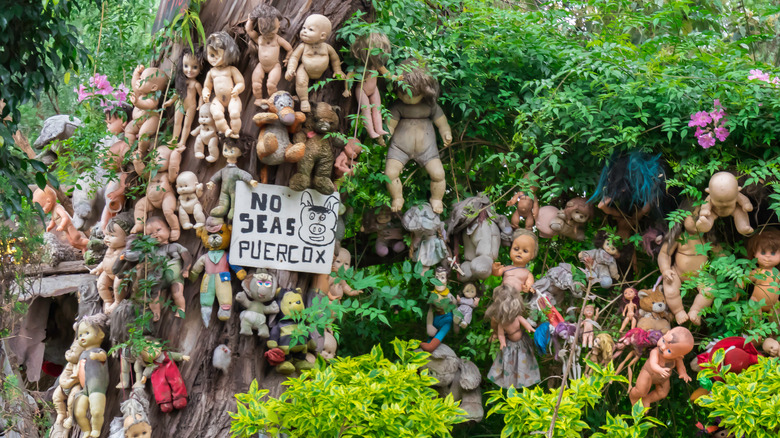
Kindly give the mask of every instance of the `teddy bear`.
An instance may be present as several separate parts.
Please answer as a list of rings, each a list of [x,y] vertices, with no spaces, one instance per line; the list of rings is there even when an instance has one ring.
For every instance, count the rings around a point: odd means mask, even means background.
[[[301,289],[286,289],[278,288],[277,293],[277,300],[282,317],[271,329],[270,336],[266,343],[268,349],[264,354],[270,365],[275,366],[277,373],[288,375],[296,371],[313,368],[314,364],[305,360],[306,353],[316,351],[316,342],[309,338],[290,347],[292,335],[299,326],[290,316],[293,312],[301,312],[305,307]]]
[[[274,276],[262,270],[247,276],[242,282],[243,291],[238,293],[235,298],[246,309],[240,313],[240,334],[250,336],[253,334],[253,330],[257,330],[257,335],[262,338],[267,338],[270,336],[269,329],[266,323],[266,314],[277,314],[279,311],[278,303],[273,300],[276,290],[276,281]]]
[[[639,319],[637,325],[638,327],[648,331],[653,330],[658,330],[665,333],[671,329],[670,321],[673,319],[673,315],[668,309],[663,292],[662,287],[640,290],[638,294],[640,301]]]
[[[306,148],[305,154],[297,164],[297,173],[290,178],[289,187],[296,191],[301,191],[311,187],[323,194],[330,195],[335,191],[335,186],[330,178],[334,163],[333,150],[333,143],[338,147],[344,147],[343,140],[334,136],[325,138],[325,134],[337,132],[339,125],[339,118],[334,107],[325,102],[319,102],[314,110],[307,118],[302,131],[295,134],[294,139],[296,143],[305,142]]]
[[[304,113],[293,111],[294,100],[289,92],[281,90],[274,93],[267,99],[260,100],[258,105],[261,111],[253,117],[254,123],[260,127],[256,148],[256,152],[259,159],[264,165],[261,171],[261,183],[267,183],[267,165],[277,166],[285,162],[290,163],[296,163],[304,157],[306,146],[302,140],[291,144],[290,135],[298,132],[306,117]]]
[[[334,168],[335,166],[334,174],[336,179],[340,179],[345,175],[350,176],[354,175],[354,166],[357,162],[357,159],[362,152],[363,149],[358,139],[353,137],[349,139],[340,154],[336,158]]]
[[[243,268],[230,264],[227,250],[230,244],[232,227],[220,220],[210,216],[203,227],[197,229],[196,233],[201,239],[208,252],[204,254],[196,261],[191,270],[190,278],[194,280],[205,270],[205,274],[201,283],[200,294],[201,313],[205,326],[208,328],[211,317],[215,296],[219,304],[219,309],[217,315],[219,320],[224,321],[229,319],[232,306],[232,291],[230,270],[234,271],[238,280],[243,280],[246,276],[246,272]]]

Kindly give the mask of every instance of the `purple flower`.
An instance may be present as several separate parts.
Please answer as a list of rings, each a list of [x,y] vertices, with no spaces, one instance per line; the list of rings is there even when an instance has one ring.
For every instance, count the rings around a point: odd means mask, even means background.
[[[713,103],[715,108],[720,108],[721,106],[720,100],[718,99],[714,99]]]
[[[727,128],[723,126],[719,126],[715,129],[714,133],[716,138],[720,141],[723,142],[726,140],[730,133]]]
[[[78,102],[81,102],[91,96],[91,93],[87,92],[85,86],[82,84],[80,84],[78,89],[73,88],[75,93],[76,92],[78,96]]]
[[[126,99],[129,92],[129,89],[123,84],[119,84],[115,90],[114,91],[113,95],[116,100],[120,102],[124,102]]]
[[[92,85],[101,91],[110,89],[113,90],[113,88],[108,80],[106,75],[95,74],[90,80],[90,85]],[[102,94],[107,94],[105,93],[99,93]]]
[[[712,136],[712,133],[709,132],[705,134],[698,137],[698,143],[705,149],[707,149],[715,144],[715,140]]]
[[[748,76],[748,80],[751,80],[755,79],[760,80],[765,82],[769,82],[770,81],[769,77],[769,73],[764,73],[762,70],[754,69],[749,71],[750,75]]]
[[[694,135],[698,138],[699,137],[705,133],[705,132],[701,127],[697,127]]]
[[[696,126],[705,127],[709,124],[712,120],[708,112],[701,111],[691,115],[691,119],[688,125],[690,127]]]

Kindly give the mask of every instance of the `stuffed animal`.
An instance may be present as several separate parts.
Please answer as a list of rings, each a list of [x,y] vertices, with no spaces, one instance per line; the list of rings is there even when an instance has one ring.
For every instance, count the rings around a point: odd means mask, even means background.
[[[303,132],[297,133],[294,137],[296,143],[305,142],[306,148],[303,158],[298,162],[297,173],[290,178],[289,187],[294,190],[301,191],[311,187],[323,194],[330,195],[335,191],[335,186],[330,178],[334,162],[332,147],[332,141],[342,142],[336,137],[324,138],[327,133],[337,132],[339,125],[339,118],[334,107],[324,102],[319,102],[314,111],[307,117]]]
[[[484,416],[484,410],[482,402],[482,391],[480,385],[482,380],[480,371],[474,363],[460,357],[447,344],[440,344],[431,354],[426,365],[421,369],[427,369],[430,375],[438,380],[433,386],[442,398],[451,394],[454,400],[461,400],[460,408],[467,412],[464,418],[479,422]]]
[[[274,301],[272,301],[275,296],[276,286],[276,280],[274,276],[266,272],[260,271],[246,277],[242,283],[243,291],[236,294],[236,300],[247,309],[241,312],[240,317],[241,325],[240,334],[252,336],[253,330],[257,330],[257,335],[262,338],[269,338],[269,331],[266,321],[266,314],[275,314],[279,312],[279,305]]]
[[[574,198],[569,200],[563,210],[559,210],[553,206],[545,206],[540,208],[537,217],[536,226],[539,231],[539,236],[545,238],[550,238],[556,235],[561,235],[577,241],[582,241],[585,239],[584,224],[593,217],[593,209],[585,198]]]
[[[259,159],[264,165],[260,180],[263,184],[267,183],[267,165],[276,166],[285,162],[294,164],[302,159],[306,150],[306,144],[302,141],[294,143],[290,142],[290,135],[298,132],[306,117],[304,113],[293,111],[294,100],[288,91],[276,91],[268,99],[260,100],[258,107],[262,112],[255,114],[253,120],[260,128],[256,148],[256,152]]]
[[[224,344],[219,344],[215,349],[213,353],[212,364],[214,368],[219,369],[224,373],[227,374],[229,370],[232,359],[232,351],[228,346]]]
[[[298,343],[294,346],[290,346],[291,336],[297,328],[297,323],[289,318],[294,311],[302,311],[305,307],[300,288],[296,289],[281,289],[277,290],[277,301],[281,312],[284,317],[272,327],[265,355],[268,361],[279,373],[288,375],[304,369],[311,369],[315,365],[303,359],[308,351],[316,352],[316,343],[310,339],[303,343]]]
[[[653,330],[658,330],[665,333],[671,329],[670,321],[673,319],[673,315],[668,310],[662,288],[650,289],[640,290],[638,294],[640,301],[639,319],[637,325],[638,327],[648,331]]]

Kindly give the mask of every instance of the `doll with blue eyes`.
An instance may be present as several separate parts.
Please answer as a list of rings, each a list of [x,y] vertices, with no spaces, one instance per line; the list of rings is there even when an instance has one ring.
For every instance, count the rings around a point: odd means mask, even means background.
[[[670,388],[671,369],[677,369],[680,378],[686,382],[690,382],[691,378],[687,372],[682,358],[693,349],[694,341],[692,334],[687,328],[678,326],[668,331],[657,343],[657,348],[652,349],[648,358],[637,379],[636,385],[629,392],[630,401],[632,405],[641,399],[644,407],[648,408],[651,404],[663,399],[668,395]]]
[[[774,306],[778,301],[778,294],[780,293],[776,285],[780,280],[773,272],[780,262],[780,230],[767,228],[749,239],[747,246],[748,255],[757,260],[757,267],[750,273],[750,279],[754,286],[751,300],[758,302],[764,299],[764,305],[761,311],[771,311]]]

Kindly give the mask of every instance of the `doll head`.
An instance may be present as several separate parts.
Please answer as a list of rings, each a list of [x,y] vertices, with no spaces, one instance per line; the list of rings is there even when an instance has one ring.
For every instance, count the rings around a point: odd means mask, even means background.
[[[121,404],[120,409],[123,415],[124,438],[150,438],[152,430],[148,417],[149,403],[143,388],[135,388],[131,394],[130,398]]]
[[[442,292],[447,289],[448,275],[448,271],[445,267],[441,266],[437,266],[434,272],[434,276],[442,285],[437,285],[433,288],[438,292]]]
[[[385,65],[391,51],[391,44],[386,34],[373,32],[366,35],[358,36],[350,47],[350,52],[353,57],[359,61],[361,66],[367,64],[368,70],[376,70]]]
[[[659,349],[662,358],[670,360],[682,357],[688,353],[693,349],[694,340],[692,334],[687,328],[678,326],[670,330],[657,341],[657,345]]]
[[[734,208],[736,204],[738,195],[741,189],[735,176],[728,172],[717,172],[710,179],[708,187],[705,191],[709,194],[711,204],[716,215],[719,210],[726,210]]]
[[[281,14],[275,7],[267,4],[260,4],[252,10],[249,16],[249,20],[255,20],[255,28],[260,35],[267,37],[277,34],[279,30]]]
[[[338,345],[336,340],[332,333],[328,330],[325,330],[323,337],[324,341],[322,350],[319,354],[326,360],[330,360],[336,357]]]
[[[179,60],[177,73],[175,79],[175,87],[182,100],[187,97],[187,80],[196,80],[203,70],[202,66],[203,60],[203,51],[201,47],[195,48],[194,53],[189,47],[185,47],[182,51],[181,56]]]
[[[345,270],[351,268],[351,254],[347,249],[342,247],[336,253],[333,260],[332,265],[332,272],[338,272],[342,265]]]
[[[83,351],[83,349],[78,342],[74,342],[65,353],[65,358],[68,362],[76,365],[79,361],[80,356]]]
[[[123,133],[127,124],[132,118],[132,113],[133,107],[125,102],[120,102],[119,104],[110,109],[108,109],[104,112],[107,131],[114,135],[119,135]]]
[[[209,105],[201,105],[198,115],[198,120],[199,124],[204,125],[209,125],[213,124],[213,120],[211,114]]]
[[[186,171],[179,174],[176,180],[176,190],[179,195],[187,195],[196,193],[198,189],[199,182],[196,174],[190,171]]]
[[[588,305],[587,304],[583,310],[584,317],[588,319],[593,319],[593,318],[595,314],[595,306],[591,304]]]
[[[654,259],[658,255],[660,248],[664,241],[664,232],[654,227],[650,227],[643,233],[642,238],[642,247],[646,253]]]
[[[594,345],[593,349],[598,351],[598,360],[603,363],[607,363],[612,357],[615,347],[615,343],[611,335],[607,333],[602,333],[597,335],[594,340]]]
[[[417,59],[409,58],[399,64],[399,68],[403,71],[403,80],[395,83],[395,91],[400,100],[407,104],[416,104],[422,101],[431,106],[439,96],[439,83]]]
[[[770,269],[780,264],[780,230],[771,228],[767,228],[750,238],[747,244],[747,252],[748,256],[757,259],[759,268]]]
[[[524,304],[520,294],[514,292],[512,287],[502,285],[495,288],[493,294],[493,300],[486,310],[485,317],[494,320],[499,324],[506,325],[514,321],[517,317],[522,315],[525,310]]]
[[[315,44],[323,42],[330,36],[332,29],[332,23],[328,18],[320,14],[313,14],[308,16],[303,25],[299,35],[302,42],[308,44]]]
[[[465,298],[474,298],[478,296],[479,291],[477,287],[474,283],[467,283],[464,287],[461,293]]]
[[[56,193],[54,189],[47,185],[44,189],[37,188],[33,194],[33,202],[39,204],[44,212],[48,214],[53,210],[56,203],[57,197]]]
[[[574,198],[568,201],[563,211],[567,222],[573,222],[581,224],[585,223],[593,217],[593,207],[589,204],[585,198],[578,197],[580,198]]]
[[[170,228],[167,222],[159,216],[154,216],[147,219],[145,224],[144,231],[145,234],[150,236],[161,244],[168,244],[170,236]]]
[[[519,228],[512,233],[512,244],[510,248],[510,258],[514,266],[524,267],[536,256],[538,249],[538,241],[536,236],[533,231],[522,228]]]
[[[168,83],[168,76],[160,69],[154,67],[144,68],[139,81],[137,90],[134,86],[134,92],[141,95],[145,95],[160,91],[164,91]]]
[[[229,137],[225,137],[223,143],[222,154],[226,159],[229,164],[236,164],[238,159],[245,154],[248,144],[239,140]],[[220,138],[222,137],[220,134]]]
[[[207,61],[214,67],[223,67],[235,64],[239,60],[240,53],[237,45],[231,36],[227,32],[222,31],[211,34],[207,39],[206,46]]]
[[[776,339],[770,338],[766,338],[762,345],[762,350],[768,355],[772,357],[776,357],[780,356],[780,343]]]
[[[80,347],[87,350],[100,347],[106,335],[108,327],[108,317],[102,313],[84,317],[78,322],[77,329],[77,341]]]
[[[117,249],[125,247],[127,237],[134,224],[133,217],[133,213],[127,212],[118,215],[112,218],[107,222],[105,230],[104,243],[110,248]]]

